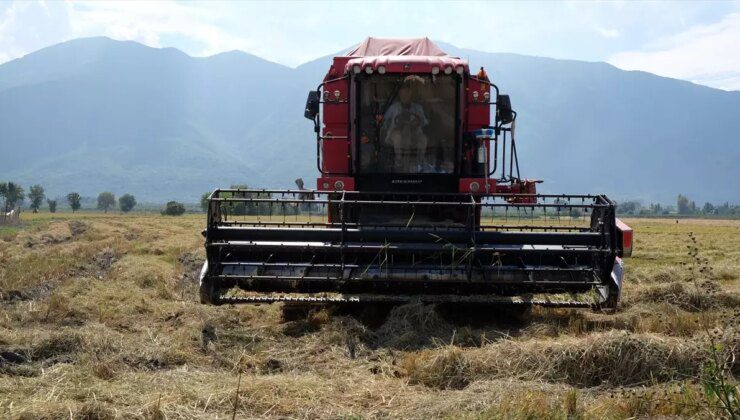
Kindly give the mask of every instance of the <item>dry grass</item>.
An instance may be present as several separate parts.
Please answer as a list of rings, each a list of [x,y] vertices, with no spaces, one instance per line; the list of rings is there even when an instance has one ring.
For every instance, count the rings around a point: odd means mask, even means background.
[[[737,323],[740,294],[740,221],[630,220],[637,233],[635,256],[628,262],[623,308],[614,315],[575,310],[536,308],[522,320],[505,313],[463,313],[416,303],[394,308],[378,326],[366,320],[368,314],[350,316],[341,308],[320,308],[297,318],[284,316],[281,306],[209,307],[197,304],[196,276],[202,259],[202,216],[175,218],[92,214],[30,215],[33,219],[23,229],[0,235],[0,418],[231,418],[235,408],[237,417],[341,418],[352,417],[546,418],[715,417],[721,414],[704,395],[696,379],[702,375],[708,343],[706,331],[716,329],[734,353],[738,347]],[[682,263],[690,262],[685,248],[688,233],[693,231],[714,271],[693,276]],[[740,367],[730,366],[736,376]]]

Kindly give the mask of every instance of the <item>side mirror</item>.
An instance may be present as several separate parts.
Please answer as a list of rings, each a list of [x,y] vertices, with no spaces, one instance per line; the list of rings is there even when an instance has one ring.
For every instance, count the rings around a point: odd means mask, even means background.
[[[512,109],[509,95],[498,95],[496,101],[496,119],[497,123],[508,124],[514,121],[514,113]]]
[[[320,96],[318,91],[309,91],[307,99],[304,113],[304,117],[311,120],[314,120],[316,116],[319,112],[320,100]]]

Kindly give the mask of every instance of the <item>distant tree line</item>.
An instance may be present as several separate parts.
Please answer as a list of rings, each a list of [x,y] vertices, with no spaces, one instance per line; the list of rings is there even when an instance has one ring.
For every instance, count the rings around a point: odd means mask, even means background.
[[[36,214],[41,208],[45,201],[51,214],[58,210],[58,199],[47,198],[43,187],[37,184],[30,187],[28,194],[17,182],[1,182],[0,187],[0,196],[2,204],[3,215],[21,205],[27,198],[29,202],[29,209]],[[106,213],[117,208],[124,213],[132,211],[138,204],[134,195],[127,193],[118,198],[111,191],[105,191],[98,194],[97,200],[83,197],[79,192],[70,192],[64,197],[73,213],[82,209],[83,202],[92,202],[96,204],[96,209]],[[164,215],[172,215],[176,216],[184,214],[186,210],[184,204],[176,201],[169,201],[161,212]]]
[[[43,186],[37,184],[30,187],[28,194],[26,194],[24,189],[18,183],[12,182],[0,182],[0,198],[2,198],[2,209],[6,213],[22,204],[26,198],[29,200],[29,208],[33,213],[37,213],[41,208],[45,201],[50,213],[56,213],[58,205],[58,199],[47,198]],[[110,192],[101,192],[97,198],[97,209],[106,212],[115,208],[118,206],[119,210],[125,213],[132,211],[137,204],[135,197],[131,194],[125,194],[117,200],[114,194]],[[74,213],[82,208],[83,197],[77,192],[70,192],[65,197],[68,204]]]
[[[640,201],[635,200],[618,203],[617,210],[617,214],[632,215],[667,215],[674,214],[692,216],[709,216],[732,217],[740,216],[740,205],[725,202],[720,204],[715,204],[707,202],[700,206],[683,194],[679,194],[677,198],[675,206],[665,206],[658,203],[651,203],[645,207]]]

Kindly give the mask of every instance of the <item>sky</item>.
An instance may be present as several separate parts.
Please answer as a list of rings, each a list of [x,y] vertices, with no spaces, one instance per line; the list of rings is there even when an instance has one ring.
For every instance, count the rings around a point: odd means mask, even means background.
[[[292,67],[347,48],[367,37],[427,37],[460,47],[490,52],[506,52],[566,59],[607,62],[625,70],[642,70],[726,90],[740,90],[740,1],[700,2],[637,2],[629,1],[587,2],[583,1],[545,2],[526,1],[510,2],[386,2],[382,1],[360,2],[198,2],[158,1],[114,2],[0,1],[0,64],[48,46],[79,37],[104,36],[120,40],[134,40],[153,47],[175,47],[193,56],[208,56],[227,51],[240,50]]]

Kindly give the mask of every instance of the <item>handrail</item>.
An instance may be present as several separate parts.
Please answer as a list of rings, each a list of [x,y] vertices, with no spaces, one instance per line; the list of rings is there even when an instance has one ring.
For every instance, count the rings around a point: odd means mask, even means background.
[[[339,175],[342,173],[333,173],[323,170],[321,163],[322,152],[321,147],[323,140],[329,137],[321,135],[321,107],[319,107],[319,111],[314,118],[314,129],[316,133],[317,150],[316,155],[316,163],[318,171],[322,175]],[[319,103],[322,107],[325,104],[340,104],[349,103],[349,100],[323,101],[322,87],[326,84],[335,82],[350,78],[348,74],[344,76],[324,81],[318,85],[316,91],[319,95]],[[348,136],[345,137],[349,140]]]

